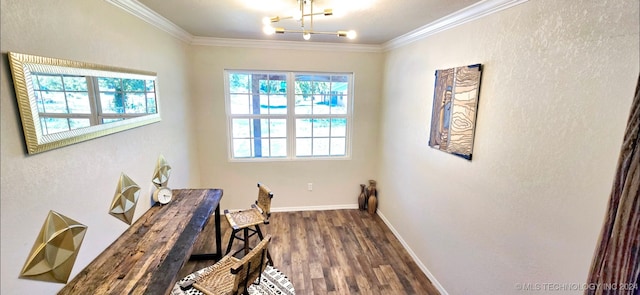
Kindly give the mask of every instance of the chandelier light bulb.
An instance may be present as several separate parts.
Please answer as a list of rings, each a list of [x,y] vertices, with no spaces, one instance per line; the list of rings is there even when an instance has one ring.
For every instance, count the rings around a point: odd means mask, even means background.
[[[304,32],[303,35],[304,40],[310,40],[311,36],[312,35],[308,32]]]
[[[351,31],[348,31],[346,36],[347,36],[348,39],[355,39],[357,37],[357,33],[353,30],[349,30]]]
[[[272,26],[268,25],[265,25],[263,28],[263,32],[268,35],[270,35],[274,34],[276,30]]]
[[[262,20],[263,25],[265,25],[266,26],[271,24],[271,18],[269,17],[264,17]]]

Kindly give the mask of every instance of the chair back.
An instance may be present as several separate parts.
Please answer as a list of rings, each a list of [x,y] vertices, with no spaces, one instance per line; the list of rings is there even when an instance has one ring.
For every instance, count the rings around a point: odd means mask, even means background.
[[[232,294],[239,294],[246,293],[247,288],[258,278],[259,278],[266,267],[267,263],[267,256],[268,246],[271,239],[271,235],[266,235],[262,241],[238,262],[235,263],[231,268],[231,273],[235,275],[234,289]]]
[[[262,183],[258,183],[258,198],[256,202],[256,205],[261,209],[267,220],[270,218],[271,201],[273,197],[273,194],[270,189],[266,186],[261,184]]]

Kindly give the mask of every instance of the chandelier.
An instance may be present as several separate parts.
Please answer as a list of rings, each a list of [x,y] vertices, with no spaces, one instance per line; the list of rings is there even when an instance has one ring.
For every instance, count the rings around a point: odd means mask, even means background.
[[[299,8],[299,11],[295,11],[292,15],[283,17],[279,16],[271,17],[265,17],[263,20],[264,27],[263,28],[263,32],[268,35],[290,33],[301,33],[305,40],[310,40],[312,34],[335,35],[339,37],[346,37],[350,39],[356,38],[356,32],[352,30],[348,31],[341,30],[332,32],[324,31],[316,31],[313,29],[314,23],[314,16],[319,15],[329,16],[333,15],[333,9],[324,9],[320,12],[314,12],[313,0],[297,0]],[[299,22],[300,29],[292,30],[286,29],[282,27],[273,27],[271,23],[278,23],[282,20],[286,20],[287,19],[291,19]]]

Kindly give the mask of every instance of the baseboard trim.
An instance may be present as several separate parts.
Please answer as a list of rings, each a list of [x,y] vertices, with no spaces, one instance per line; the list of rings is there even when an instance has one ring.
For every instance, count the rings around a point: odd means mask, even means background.
[[[415,253],[404,240],[393,226],[380,210],[377,210],[377,214],[381,219],[389,228],[406,250],[413,259],[418,266],[429,279],[438,291],[443,295],[449,295],[442,285],[439,283],[435,277],[420,260]]]
[[[291,207],[283,207],[271,208],[271,212],[285,212],[308,211],[318,211],[331,210],[354,209],[358,209],[358,204],[344,204],[342,205],[335,205],[317,206],[313,206]]]

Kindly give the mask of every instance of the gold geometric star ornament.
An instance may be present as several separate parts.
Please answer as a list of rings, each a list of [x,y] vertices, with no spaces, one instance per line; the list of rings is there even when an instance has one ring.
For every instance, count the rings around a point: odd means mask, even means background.
[[[157,161],[152,180],[153,184],[157,187],[166,187],[170,176],[171,170],[171,166],[167,162],[165,158],[160,154]]]
[[[140,192],[140,188],[133,180],[123,173],[122,173],[119,180],[109,213],[115,217],[130,225],[132,222]]]
[[[87,229],[87,226],[54,211],[50,211],[43,225],[24,266],[20,274],[20,278],[51,282],[66,283],[69,277]]]

